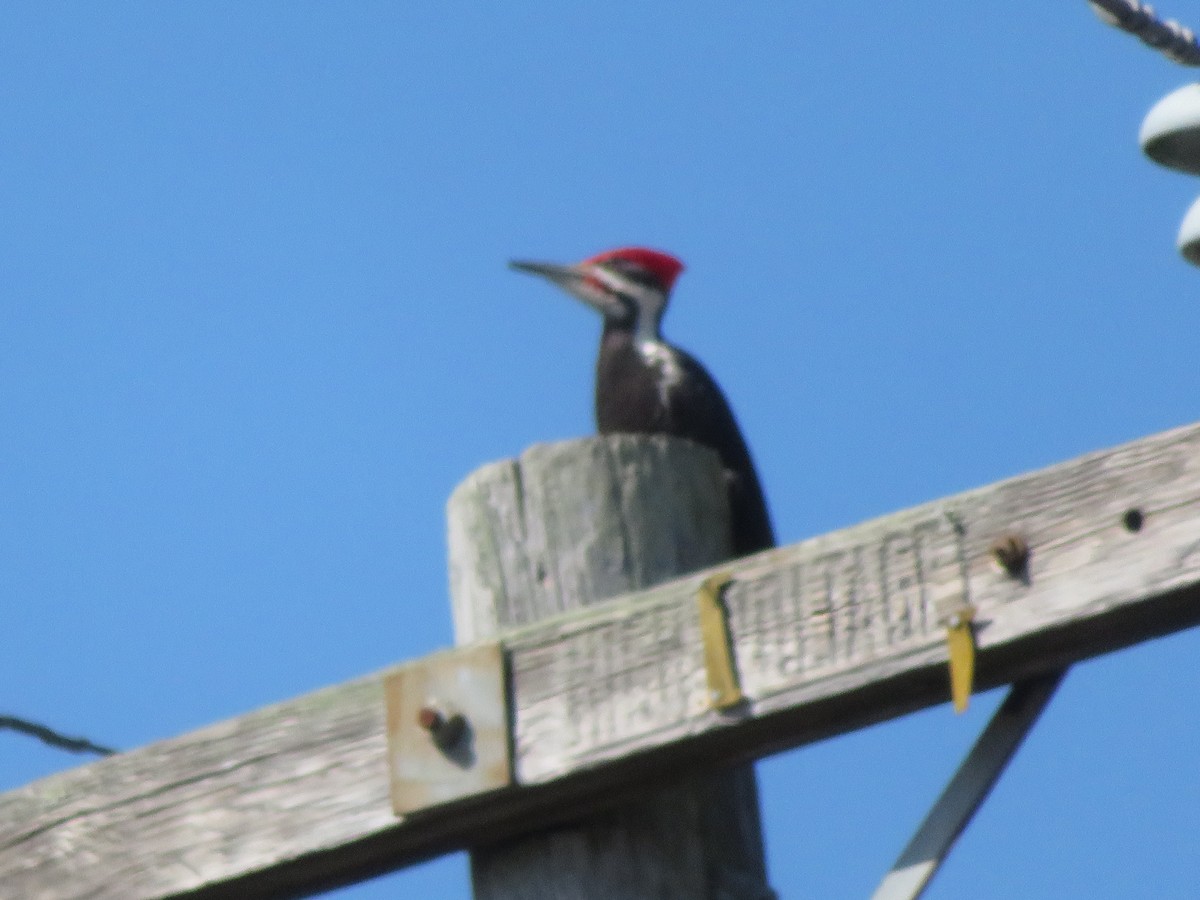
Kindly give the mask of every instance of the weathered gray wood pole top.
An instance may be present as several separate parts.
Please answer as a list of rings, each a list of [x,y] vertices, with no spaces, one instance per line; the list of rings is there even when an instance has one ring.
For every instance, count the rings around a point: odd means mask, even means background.
[[[722,472],[715,453],[685,441],[622,435],[532,447],[517,460],[492,464],[474,473],[453,494],[448,509],[451,590],[457,641],[465,643],[604,601],[723,561],[730,553],[729,514]],[[560,900],[564,898],[691,900],[759,900],[773,896],[766,879],[755,775],[751,764],[734,768],[683,774],[637,800],[546,831],[546,822],[530,820],[529,835],[472,850],[472,877],[477,900]],[[638,681],[671,677],[660,664],[663,650],[686,639],[668,628],[646,635],[638,667],[612,675],[613,683],[597,683],[590,688],[601,693],[635,688]]]

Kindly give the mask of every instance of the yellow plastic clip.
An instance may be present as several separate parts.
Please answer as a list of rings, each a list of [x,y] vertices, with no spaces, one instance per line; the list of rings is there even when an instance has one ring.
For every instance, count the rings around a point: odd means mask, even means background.
[[[713,708],[722,709],[737,705],[745,698],[739,685],[734,663],[726,609],[722,599],[723,590],[732,580],[732,576],[726,572],[712,575],[704,581],[697,594],[700,630],[703,642],[705,664],[710,702]]]
[[[975,613],[975,607],[965,604],[953,613],[948,624],[947,639],[949,654],[949,667],[952,699],[956,713],[962,713],[967,709],[972,691],[975,663],[975,643],[972,623]]]

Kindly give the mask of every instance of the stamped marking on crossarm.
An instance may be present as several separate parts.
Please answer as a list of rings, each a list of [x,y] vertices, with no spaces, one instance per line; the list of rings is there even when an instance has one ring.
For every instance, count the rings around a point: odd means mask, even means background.
[[[950,601],[960,603],[967,592],[959,551],[960,532],[947,520],[940,517],[916,521],[909,529],[884,531],[873,540],[835,548],[822,547],[815,541],[812,554],[805,554],[787,570],[741,574],[725,591],[737,659],[752,658],[758,663],[743,678],[742,689],[751,700],[793,683],[798,672],[832,674],[897,647],[927,644],[938,639],[944,627],[936,610]]]

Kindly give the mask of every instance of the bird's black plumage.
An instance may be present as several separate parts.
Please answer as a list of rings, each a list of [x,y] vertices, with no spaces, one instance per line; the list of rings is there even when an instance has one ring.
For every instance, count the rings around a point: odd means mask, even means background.
[[[597,310],[605,318],[596,369],[596,421],[600,434],[628,433],[672,435],[689,439],[717,451],[723,464],[729,493],[734,555],[742,556],[774,546],[774,537],[766,502],[751,457],[729,404],[716,382],[694,357],[662,339],[659,326],[675,279],[684,266],[677,259],[659,251],[636,247],[608,251],[575,265],[514,261],[514,268],[544,277]]]
[[[651,350],[637,344],[634,329],[608,321],[605,325],[597,361],[595,407],[597,427],[600,434],[628,433],[663,434],[686,438],[717,451],[724,466],[729,492],[734,555],[743,556],[774,546],[775,540],[763,491],[747,447],[730,406],[721,389],[699,361],[682,349],[658,341]]]

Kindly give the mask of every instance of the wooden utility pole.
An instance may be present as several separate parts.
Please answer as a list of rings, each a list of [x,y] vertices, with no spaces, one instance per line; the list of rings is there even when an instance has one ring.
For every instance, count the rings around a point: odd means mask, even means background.
[[[729,508],[717,455],[689,443],[639,436],[616,437],[533,447],[518,460],[496,463],[478,471],[454,492],[448,507],[451,590],[457,642],[468,643],[612,599],[721,562],[730,555]],[[755,773],[752,764],[683,774],[640,797],[610,810],[550,827],[531,820],[528,834],[471,851],[471,868],[476,900],[560,900],[564,898],[762,900],[773,896],[766,876]],[[588,687],[596,693],[637,695],[642,681],[675,677],[663,667],[655,642],[678,644],[681,634],[664,631],[649,636],[639,668]]]
[[[661,490],[677,479],[709,484],[666,464],[674,450],[597,440],[530,451],[522,460],[473,477],[455,500],[453,545],[474,545],[477,561],[457,550],[452,579],[461,638],[474,638],[500,620],[519,623],[492,643],[435,654],[0,793],[0,896],[49,900],[256,900],[305,896],[459,849],[483,849],[475,865],[482,890],[521,870],[519,860],[499,859],[494,877],[483,872],[501,848],[573,851],[569,838],[540,842],[524,836],[620,809],[631,794],[646,796],[683,772],[703,772],[840,734],[948,700],[946,612],[973,606],[977,690],[1044,675],[1081,660],[1200,623],[1200,425],[1191,425],[689,575],[588,608],[535,621],[554,596],[597,597],[717,558],[725,551],[723,532],[699,527],[721,499],[696,494],[684,517],[665,517]],[[510,675],[490,712],[512,757],[503,784],[396,809],[389,781],[397,759],[385,714],[386,684],[482,646]],[[712,709],[697,603],[714,571],[733,576],[723,594],[743,705],[727,710]],[[908,881],[933,857],[924,829],[899,861]],[[699,807],[683,809],[701,835],[724,825],[753,837],[759,827],[736,816],[700,825]],[[558,511],[560,494],[584,508],[583,515],[537,518],[513,501]],[[705,882],[756,867],[741,848],[720,874],[704,872]],[[1026,547],[1023,568],[1001,564],[996,548]],[[621,858],[616,848],[570,869],[593,877],[600,860]],[[572,826],[567,835],[628,834]],[[602,521],[621,539],[611,543],[594,532]],[[684,860],[691,878],[703,867]]]

